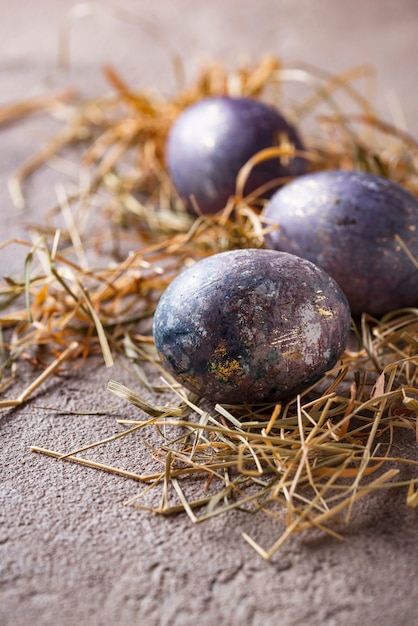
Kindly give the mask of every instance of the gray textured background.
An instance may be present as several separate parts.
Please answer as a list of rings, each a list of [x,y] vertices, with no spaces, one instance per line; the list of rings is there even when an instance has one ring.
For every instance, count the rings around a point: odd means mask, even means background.
[[[417,513],[405,506],[405,493],[386,491],[359,504],[343,543],[317,534],[292,537],[270,563],[265,563],[240,538],[244,530],[268,547],[276,536],[272,520],[235,513],[195,527],[184,517],[161,519],[121,504],[137,493],[140,487],[131,481],[30,453],[30,444],[66,451],[117,432],[116,417],[138,417],[135,409],[123,405],[117,413],[93,416],[71,415],[69,410],[92,410],[114,403],[105,390],[110,376],[131,385],[131,378],[118,364],[111,372],[94,360],[88,370],[49,380],[32,401],[19,409],[3,411],[0,416],[1,458],[0,511],[0,622],[2,626],[138,625],[308,625],[345,626],[352,624],[409,626],[418,623],[415,576],[418,572]],[[116,5],[138,15],[138,24],[104,13],[75,21],[70,35],[71,67],[65,72],[56,67],[59,36],[64,17],[74,3],[66,0],[0,1],[0,102],[4,104],[67,86],[76,86],[84,96],[103,95],[108,89],[100,68],[110,60],[132,86],[152,86],[167,93],[174,88],[171,49],[181,56],[188,78],[202,60],[218,57],[229,63],[251,61],[269,52],[280,56],[287,66],[304,61],[334,73],[366,62],[377,70],[376,102],[383,117],[390,121],[394,101],[400,101],[409,131],[418,132],[418,3],[414,0],[373,0],[346,3],[329,0],[191,1],[121,2]],[[5,183],[17,166],[48,139],[57,127],[43,115],[4,127],[0,134],[0,216],[1,240],[24,235],[27,224],[40,223],[53,202],[57,174],[47,169],[27,183],[28,206],[20,213],[12,206]],[[139,471],[147,470],[147,458],[139,441],[133,437],[130,443],[108,445],[98,453],[99,458]],[[0,252],[1,274],[22,272],[22,251],[16,247]],[[414,439],[408,433],[401,444],[403,452],[416,456]],[[12,393],[17,393],[30,379],[21,378]],[[104,6],[115,7],[117,2],[104,2]],[[58,412],[38,407],[57,407]]]

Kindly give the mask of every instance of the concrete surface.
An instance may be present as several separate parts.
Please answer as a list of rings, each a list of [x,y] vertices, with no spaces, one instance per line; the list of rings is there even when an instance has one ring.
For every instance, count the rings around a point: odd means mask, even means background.
[[[94,410],[114,403],[104,390],[110,377],[132,385],[129,375],[119,363],[109,372],[95,359],[84,370],[49,380],[26,406],[1,412],[0,555],[0,626],[63,626],[164,625],[345,626],[350,625],[411,626],[418,623],[418,605],[414,579],[418,572],[418,513],[405,507],[405,492],[385,492],[359,504],[343,543],[314,533],[291,538],[271,562],[263,562],[241,538],[243,530],[268,547],[276,535],[273,521],[236,512],[195,527],[184,517],[163,519],[122,505],[141,488],[130,480],[30,453],[29,446],[36,445],[67,451],[117,432],[116,417],[137,417],[137,412],[128,405],[102,415],[73,415],[70,410]],[[167,91],[174,87],[169,49],[176,49],[185,63],[186,73],[191,74],[200,59],[220,57],[229,62],[253,59],[268,51],[279,55],[288,66],[303,60],[333,73],[365,62],[376,67],[379,87],[377,98],[382,115],[389,120],[394,92],[401,103],[409,129],[418,132],[416,88],[418,81],[418,3],[414,0],[373,0],[345,3],[328,0],[193,1],[119,2],[117,6],[140,16],[139,26],[105,14],[76,21],[71,34],[71,67],[67,73],[56,68],[59,25],[73,3],[67,0],[12,3],[0,0],[0,100],[2,104],[67,86],[77,86],[84,95],[102,95],[107,88],[101,73],[102,64],[111,61],[133,85],[150,85]],[[0,239],[23,235],[28,224],[41,221],[53,202],[57,173],[47,170],[27,183],[28,206],[21,214],[13,208],[5,184],[12,171],[50,136],[55,127],[41,115],[3,129],[0,135]],[[101,450],[100,458],[141,472],[147,468],[147,457],[134,437],[128,447],[116,443]],[[18,248],[0,254],[1,274],[22,273],[22,255]],[[17,395],[34,373],[23,371],[12,393]],[[415,442],[406,436],[401,450],[417,457]],[[117,2],[103,2],[106,7],[116,7]]]

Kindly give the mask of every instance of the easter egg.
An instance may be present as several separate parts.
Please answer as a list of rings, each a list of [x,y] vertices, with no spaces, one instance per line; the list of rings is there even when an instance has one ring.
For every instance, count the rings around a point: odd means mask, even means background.
[[[350,330],[351,317],[347,300],[336,282],[321,269],[306,260],[287,253],[257,249],[243,249],[218,253],[199,261],[179,274],[161,296],[155,313],[153,326],[155,345],[163,365],[170,374],[186,388],[211,401],[234,404],[280,401],[306,388],[334,366],[344,350]]]
[[[269,227],[276,224],[277,228],[265,236],[265,243],[268,248],[284,251],[304,257],[322,268],[336,280],[348,299],[353,315],[359,315],[364,312],[377,316],[399,308],[418,306],[418,199],[397,183],[383,177],[359,171],[331,170],[304,175],[284,186],[274,194],[266,206],[264,217]]]
[[[230,197],[235,195],[237,174],[250,158],[263,149],[278,146],[285,140],[299,150],[304,149],[296,129],[274,108],[257,100],[246,97],[206,97],[185,109],[173,124],[168,137],[166,149],[166,164],[172,181],[190,212],[198,211],[205,214],[215,213],[225,207]],[[275,180],[260,196],[267,197],[281,184],[280,178],[298,175],[306,171],[306,160],[298,155],[287,158],[271,158],[258,164],[253,168],[245,186],[244,193],[247,194]]]

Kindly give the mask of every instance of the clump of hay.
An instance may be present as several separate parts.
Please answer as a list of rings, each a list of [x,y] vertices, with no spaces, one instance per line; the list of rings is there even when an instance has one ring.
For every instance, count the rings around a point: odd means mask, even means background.
[[[301,128],[306,120],[314,120],[317,131],[304,139],[311,170],[338,168],[359,169],[381,174],[418,193],[417,162],[418,144],[410,135],[379,119],[367,99],[352,85],[368,73],[368,68],[357,68],[337,77],[304,68],[284,68],[279,59],[270,56],[255,64],[230,71],[217,62],[203,67],[193,84],[170,97],[133,89],[110,67],[104,68],[114,95],[86,102],[78,100],[72,91],[0,109],[0,123],[4,124],[37,110],[60,117],[64,128],[10,178],[10,192],[18,208],[24,205],[24,181],[75,143],[81,145],[77,180],[57,189],[57,204],[50,212],[50,223],[38,228],[36,240],[14,242],[28,249],[23,277],[4,277],[0,286],[2,313],[0,318],[2,393],[9,396],[23,363],[29,362],[40,371],[21,396],[0,400],[0,409],[23,404],[46,378],[66,366],[84,367],[90,356],[101,352],[107,367],[117,358],[127,359],[141,383],[155,393],[170,390],[174,401],[166,406],[151,406],[137,393],[112,380],[109,390],[142,411],[137,421],[122,421],[119,435],[65,454],[33,446],[33,450],[127,476],[146,485],[134,504],[164,515],[184,512],[196,523],[236,508],[273,516],[278,522],[278,539],[266,550],[246,535],[245,539],[265,558],[271,557],[292,533],[316,527],[338,537],[340,523],[347,523],[355,502],[377,489],[404,487],[408,506],[417,506],[416,477],[405,482],[396,479],[399,463],[417,464],[417,460],[391,455],[398,432],[410,430],[416,438],[417,425],[418,309],[398,310],[379,320],[366,315],[352,328],[356,344],[346,351],[339,365],[316,385],[284,404],[264,406],[207,406],[168,379],[156,384],[146,376],[143,363],[151,364],[157,375],[162,373],[153,344],[150,325],[160,294],[185,266],[204,256],[232,248],[262,247],[267,225],[262,222],[260,199],[242,195],[243,181],[259,155],[243,168],[237,181],[237,193],[223,210],[214,215],[189,215],[171,183],[164,164],[164,146],[171,124],[186,106],[208,95],[227,94],[251,96],[277,104]],[[162,469],[142,476],[83,458],[82,452],[118,438],[125,440],[149,428],[155,429],[162,445],[145,446]],[[308,94],[290,107],[284,100],[287,82],[300,81]],[[355,113],[346,115],[337,100],[342,93],[357,108]],[[201,496],[189,496],[190,480],[201,485]],[[292,145],[279,146],[277,154],[292,156]],[[148,498],[159,491],[160,502],[150,504]]]

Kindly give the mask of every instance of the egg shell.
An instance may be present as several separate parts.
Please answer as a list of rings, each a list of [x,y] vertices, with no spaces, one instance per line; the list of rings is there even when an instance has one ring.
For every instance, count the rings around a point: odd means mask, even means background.
[[[193,197],[201,213],[214,213],[224,208],[230,197],[235,194],[237,176],[242,166],[254,155],[262,149],[279,145],[284,135],[299,151],[304,148],[296,131],[277,110],[266,104],[252,98],[226,97],[205,98],[185,109],[173,124],[168,137],[166,151],[166,160],[168,171],[175,187],[184,200],[189,211],[194,212]],[[267,160],[254,167],[245,186],[245,194],[252,192],[261,186],[279,177],[285,177],[298,175],[306,171],[306,160],[298,156],[287,161],[276,158]],[[278,183],[263,197],[268,197],[280,185]]]
[[[306,260],[289,254],[269,250],[245,249],[219,253],[199,261],[176,277],[160,298],[154,317],[154,341],[163,365],[183,386],[199,395],[217,402],[239,404],[279,401],[304,389],[333,367],[344,350],[349,335],[351,318],[347,300],[338,285],[325,272]]]
[[[399,308],[418,306],[418,268],[406,251],[418,261],[418,201],[411,193],[398,184],[383,177],[357,171],[331,170],[304,175],[284,186],[272,196],[264,212],[265,219],[270,227],[273,223],[279,227],[265,236],[266,247],[291,253],[304,257],[321,267],[336,280],[347,296],[353,315],[359,315],[364,312],[377,316]]]

